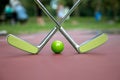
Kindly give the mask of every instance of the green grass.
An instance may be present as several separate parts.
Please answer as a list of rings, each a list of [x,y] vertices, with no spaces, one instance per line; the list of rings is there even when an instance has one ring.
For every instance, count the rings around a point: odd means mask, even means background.
[[[65,23],[63,23],[64,28],[68,30],[79,29],[83,29],[98,30],[114,30],[112,29],[116,30],[120,30],[120,23],[108,24],[108,23],[105,19],[99,22],[97,22],[93,19],[95,18],[89,17],[83,17],[85,18],[81,17],[72,17],[72,19],[71,17],[69,21],[68,19]],[[47,23],[43,26],[38,25],[36,22],[36,18],[35,17],[31,17],[33,18],[30,18],[28,22],[24,25],[19,24],[19,23],[15,25],[6,24],[4,23],[5,24],[0,24],[0,30],[6,30],[9,32],[7,33],[16,34],[30,34],[44,31],[48,31],[52,29],[55,24],[49,19],[45,17],[45,23]]]

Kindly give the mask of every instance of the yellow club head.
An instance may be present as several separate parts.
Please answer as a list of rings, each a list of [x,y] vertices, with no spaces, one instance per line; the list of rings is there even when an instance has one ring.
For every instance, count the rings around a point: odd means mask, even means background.
[[[84,53],[96,48],[103,44],[108,40],[108,36],[104,33],[100,34],[101,35],[94,37],[96,38],[92,38],[92,39],[85,42],[81,45],[80,45],[79,49],[80,53]]]
[[[19,49],[23,50],[32,54],[37,54],[39,50],[38,47],[35,46],[17,37],[11,34],[9,34],[7,38],[7,42],[11,45]]]

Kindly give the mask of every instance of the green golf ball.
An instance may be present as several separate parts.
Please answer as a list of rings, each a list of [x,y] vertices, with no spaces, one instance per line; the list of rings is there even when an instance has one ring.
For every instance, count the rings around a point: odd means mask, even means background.
[[[56,54],[60,54],[64,49],[64,43],[62,41],[56,40],[52,42],[51,47],[52,51]]]

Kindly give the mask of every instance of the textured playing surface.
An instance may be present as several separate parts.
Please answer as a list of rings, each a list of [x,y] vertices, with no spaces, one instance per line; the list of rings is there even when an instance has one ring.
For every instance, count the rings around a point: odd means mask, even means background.
[[[38,55],[31,55],[26,52],[24,52],[11,46],[7,44],[4,37],[0,37],[0,80],[120,80],[120,40],[120,35],[109,35],[108,34],[109,38],[108,42],[94,50],[91,51],[86,54],[77,54],[77,53],[63,36],[59,33],[58,33],[53,36],[53,37],[47,44],[43,49]],[[77,43],[81,43],[90,38],[94,36],[93,34],[90,34],[90,32],[74,31],[69,31],[69,34],[74,38]],[[57,55],[52,52],[50,47],[53,40],[60,40],[64,42],[65,44],[65,48],[62,54]],[[39,34],[29,35],[30,36],[26,35],[20,36],[19,37],[32,43],[33,44],[37,45],[41,40],[42,42],[42,38],[46,36],[47,33],[37,33]]]

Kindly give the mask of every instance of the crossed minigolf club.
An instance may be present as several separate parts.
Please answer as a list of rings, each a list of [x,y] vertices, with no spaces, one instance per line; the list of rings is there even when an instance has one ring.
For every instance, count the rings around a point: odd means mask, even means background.
[[[55,19],[44,6],[39,0],[35,0],[35,1],[37,4],[44,12],[56,25],[48,34],[38,46],[36,46],[32,44],[17,37],[11,34],[10,33],[7,37],[7,42],[11,45],[17,48],[28,52],[32,54],[38,54],[41,50],[57,31],[58,29],[64,37],[68,40],[75,50],[79,53],[85,53],[89,51],[94,49],[103,44],[107,41],[108,38],[106,34],[104,33],[100,33],[98,34],[94,37],[86,41],[79,45],[74,41],[71,37],[64,29],[61,25],[66,19],[75,9],[80,4],[80,0],[78,0],[68,12],[58,23],[56,19],[55,21]]]

